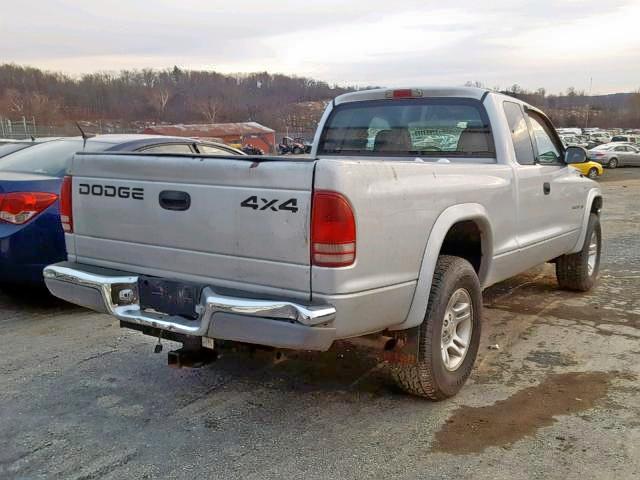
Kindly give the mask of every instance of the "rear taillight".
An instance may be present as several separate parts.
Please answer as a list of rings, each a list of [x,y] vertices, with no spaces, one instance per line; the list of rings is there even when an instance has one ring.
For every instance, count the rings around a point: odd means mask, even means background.
[[[62,183],[60,201],[60,216],[63,230],[68,233],[73,233],[72,197],[72,176],[65,176]]]
[[[7,193],[0,193],[0,221],[16,224],[24,224],[43,211],[56,201],[58,197],[56,194],[45,192],[11,192]]]
[[[344,196],[336,192],[324,191],[316,191],[313,197],[311,233],[311,261],[313,265],[327,267],[341,267],[348,266],[354,263],[356,254],[356,231],[355,218],[351,206]]]

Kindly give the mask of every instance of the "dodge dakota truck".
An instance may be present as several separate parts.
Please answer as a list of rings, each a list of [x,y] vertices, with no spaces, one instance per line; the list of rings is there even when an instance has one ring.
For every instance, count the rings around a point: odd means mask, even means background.
[[[340,95],[329,104],[319,125],[309,158],[250,156],[244,157],[130,153],[76,153],[62,189],[60,208],[69,261],[45,267],[44,274],[48,289],[59,298],[115,316],[122,326],[154,337],[182,342],[183,347],[169,354],[169,363],[184,365],[204,352],[214,353],[228,344],[261,346],[275,349],[328,350],[335,340],[358,338],[378,347],[399,385],[408,392],[438,401],[456,394],[470,375],[479,347],[483,289],[544,262],[554,262],[559,287],[579,291],[590,290],[598,275],[601,246],[600,212],[603,198],[597,184],[569,166],[587,160],[581,147],[564,147],[549,119],[540,110],[511,97],[478,88],[373,89]]]

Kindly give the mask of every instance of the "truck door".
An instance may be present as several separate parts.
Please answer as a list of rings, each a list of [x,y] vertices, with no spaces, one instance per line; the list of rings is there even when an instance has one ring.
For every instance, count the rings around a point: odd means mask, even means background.
[[[521,106],[514,102],[505,101],[503,107],[510,128],[517,164],[516,172],[517,184],[517,218],[516,235],[519,246],[525,246],[537,242],[546,235],[547,221],[545,204],[549,202],[543,191],[543,185],[546,180],[542,167],[536,163],[535,152],[527,121]]]
[[[503,106],[511,131],[517,163],[517,207],[518,211],[517,236],[519,247],[527,249],[565,237],[579,225],[578,214],[572,210],[571,198],[577,197],[571,193],[574,189],[571,184],[572,173],[562,159],[562,149],[557,138],[551,132],[551,128],[544,119],[535,112],[529,111],[525,112],[520,104],[506,101]],[[553,251],[559,247],[549,248]],[[563,246],[567,241],[560,242]],[[545,247],[540,250],[550,250]]]
[[[521,246],[543,242],[548,242],[551,250],[559,249],[561,251],[576,240],[585,208],[583,191],[585,187],[578,174],[564,163],[562,145],[549,120],[543,115],[535,110],[527,109],[525,113],[534,150],[536,165],[539,170],[542,185],[529,185],[530,192],[536,189],[542,192],[541,196],[529,196],[523,192],[524,197],[521,202],[526,205],[534,197],[541,203],[537,205],[529,205],[529,214],[533,209],[537,209],[540,221],[540,230],[523,240]],[[525,213],[523,221],[528,221]]]

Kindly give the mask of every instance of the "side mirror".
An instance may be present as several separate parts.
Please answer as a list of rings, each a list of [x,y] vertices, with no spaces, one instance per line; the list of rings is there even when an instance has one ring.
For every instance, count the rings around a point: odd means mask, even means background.
[[[583,163],[587,161],[587,154],[586,150],[582,147],[576,146],[570,146],[566,148],[564,160],[566,164],[572,164]]]

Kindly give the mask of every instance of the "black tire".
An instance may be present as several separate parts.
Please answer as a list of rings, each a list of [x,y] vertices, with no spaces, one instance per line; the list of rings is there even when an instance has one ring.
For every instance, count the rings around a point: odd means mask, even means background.
[[[613,169],[617,168],[618,164],[618,162],[617,158],[613,158],[609,160],[607,164],[607,167]]]
[[[595,283],[599,270],[602,241],[602,236],[599,216],[593,213],[590,214],[584,243],[580,252],[559,257],[556,262],[556,275],[559,286],[564,289],[585,292],[591,289]],[[595,241],[596,255],[595,260],[590,269],[589,262],[589,253],[592,240]]]
[[[294,148],[292,153],[298,155],[303,153],[303,150],[301,148],[297,147]]]
[[[588,175],[587,176],[592,179],[594,179],[598,177],[598,171],[596,168],[592,168],[588,171]]]
[[[399,387],[411,394],[437,401],[452,397],[461,389],[472,371],[479,347],[481,328],[482,300],[481,287],[476,273],[468,261],[459,257],[449,256],[440,256],[437,262],[430,293],[426,315],[420,327],[419,348],[419,358],[416,364],[391,364],[391,373]],[[467,351],[460,363],[453,371],[445,367],[441,345],[444,333],[443,326],[449,301],[460,288],[466,290],[470,299],[471,326],[470,339]]]

